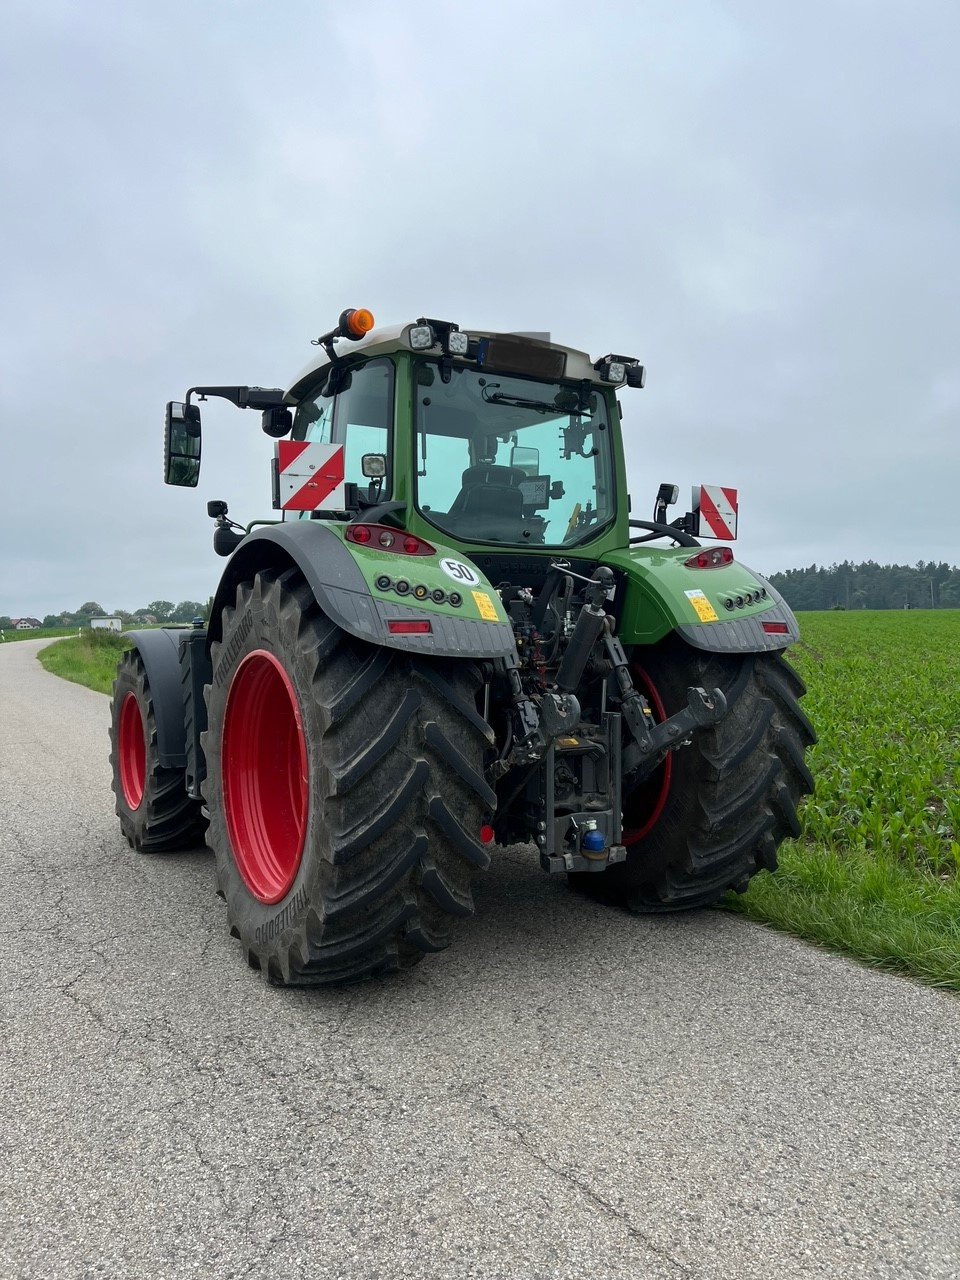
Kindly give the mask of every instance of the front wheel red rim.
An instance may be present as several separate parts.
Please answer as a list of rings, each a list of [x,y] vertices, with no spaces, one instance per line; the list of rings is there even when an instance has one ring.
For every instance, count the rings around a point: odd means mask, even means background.
[[[125,694],[120,707],[117,750],[121,788],[125,802],[131,811],[136,811],[142,802],[145,789],[146,775],[146,752],[144,723],[137,695],[130,691]]]
[[[227,698],[222,737],[221,775],[225,818],[236,865],[247,888],[261,902],[271,904],[280,901],[289,891],[299,870],[306,836],[308,805],[307,748],[297,696],[289,676],[278,659],[266,650],[255,650],[243,659],[233,676]]]
[[[637,843],[649,835],[661,818],[669,796],[673,767],[673,754],[671,751],[660,766],[623,799],[623,844],[628,847]],[[653,710],[655,720],[659,723],[668,718],[665,706],[653,681],[642,667],[634,665],[632,669],[635,685],[648,699]]]

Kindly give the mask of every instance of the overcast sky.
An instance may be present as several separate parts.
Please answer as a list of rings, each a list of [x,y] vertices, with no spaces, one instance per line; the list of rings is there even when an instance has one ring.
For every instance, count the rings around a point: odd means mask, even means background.
[[[960,449],[960,6],[955,2],[693,2],[469,4],[139,0],[5,0],[0,9],[0,244],[4,258],[0,326],[0,613],[40,615],[94,599],[109,609],[210,595],[224,563],[213,555],[205,500],[223,496],[238,519],[270,516],[269,442],[254,415],[211,402],[204,414],[204,470],[198,490],[167,489],[162,480],[162,406],[195,382],[285,385],[313,353],[309,340],[332,325],[343,306],[369,306],[382,323],[428,314],[501,330],[541,330],[597,356],[614,349],[641,357],[649,369],[647,390],[624,392],[626,441],[635,511],[646,516],[659,481],[725,483],[741,490],[739,557],[762,572],[845,559],[960,561],[956,496]]]

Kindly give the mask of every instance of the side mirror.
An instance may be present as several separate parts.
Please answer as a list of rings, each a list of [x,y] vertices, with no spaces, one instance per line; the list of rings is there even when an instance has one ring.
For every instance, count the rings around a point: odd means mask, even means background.
[[[514,445],[510,453],[509,466],[521,470],[527,477],[535,477],[540,475],[539,449],[535,447],[518,446]]]
[[[164,478],[166,484],[184,487],[196,487],[199,480],[201,457],[201,419],[199,407],[178,402],[169,402],[166,406],[164,448]]]

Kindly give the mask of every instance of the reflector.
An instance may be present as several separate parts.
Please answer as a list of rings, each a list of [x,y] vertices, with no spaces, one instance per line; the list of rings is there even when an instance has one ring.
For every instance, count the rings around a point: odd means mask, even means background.
[[[432,626],[430,620],[398,619],[392,619],[387,622],[388,630],[391,634],[426,634],[432,632]]]

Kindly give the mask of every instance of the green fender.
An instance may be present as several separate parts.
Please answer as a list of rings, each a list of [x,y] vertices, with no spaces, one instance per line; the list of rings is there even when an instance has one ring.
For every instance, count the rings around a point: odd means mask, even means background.
[[[493,658],[515,655],[514,635],[499,597],[482,572],[459,552],[434,542],[435,554],[428,556],[398,554],[345,541],[345,524],[302,520],[259,528],[244,538],[230,560],[219,585],[210,618],[208,644],[221,638],[221,609],[233,603],[238,583],[251,580],[258,571],[268,568],[282,570],[295,566],[301,571],[323,612],[342,630],[372,644],[438,656]],[[421,634],[392,631],[389,623],[429,623],[429,630]],[[399,594],[395,583],[406,583],[410,589]],[[458,606],[450,603],[451,591],[461,597]],[[416,599],[416,588],[425,589],[424,599]],[[443,592],[444,600],[433,600],[433,591]],[[378,579],[390,579],[390,586],[378,586]],[[466,572],[456,577],[456,565]]]
[[[799,640],[799,628],[793,613],[780,594],[765,579],[739,562],[708,569],[689,568],[685,562],[698,553],[688,548],[635,548],[607,553],[600,562],[627,575],[620,617],[619,637],[624,645],[653,645],[674,631],[693,647],[712,652],[760,652],[785,649]]]

